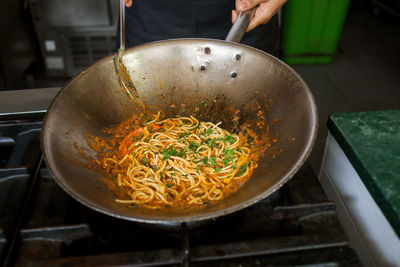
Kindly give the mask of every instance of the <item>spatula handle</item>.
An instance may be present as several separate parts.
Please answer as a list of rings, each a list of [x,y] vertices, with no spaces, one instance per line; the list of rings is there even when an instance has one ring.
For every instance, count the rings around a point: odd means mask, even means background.
[[[123,52],[125,49],[125,5],[124,0],[120,0],[120,48]]]

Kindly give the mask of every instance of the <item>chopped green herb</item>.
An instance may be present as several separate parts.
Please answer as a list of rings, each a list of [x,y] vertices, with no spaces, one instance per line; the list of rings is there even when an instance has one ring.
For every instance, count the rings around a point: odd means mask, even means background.
[[[163,132],[167,131],[163,128],[162,128],[158,131]]]
[[[213,99],[213,102],[216,103],[218,101],[215,99]]]
[[[196,192],[195,197],[201,197],[201,193],[197,193]]]
[[[234,169],[236,169],[236,164],[233,164],[232,167]]]
[[[185,150],[183,150],[179,152],[176,154],[178,157],[184,157],[186,155]]]
[[[224,158],[223,161],[224,167],[227,167],[228,166],[230,161],[228,160],[230,159]]]
[[[173,186],[173,184],[169,183],[167,183],[166,186],[169,187],[169,188]]]
[[[220,172],[222,169],[221,167],[216,167],[215,170],[216,173]]]
[[[133,136],[131,136],[130,140],[131,138],[131,142],[135,142],[135,137]]]
[[[224,156],[223,162],[225,167],[229,165],[229,164],[233,159],[234,150],[226,150],[225,148],[224,152],[225,158]]]
[[[207,134],[212,134],[213,132],[212,128],[208,128],[206,131]]]
[[[187,137],[191,135],[191,132],[184,132],[186,133],[182,133],[181,136],[182,137]]]
[[[216,167],[217,163],[216,160],[216,156],[214,156],[210,158],[210,162],[213,167]]]
[[[228,142],[232,144],[233,144],[237,141],[236,140],[233,136],[234,135],[231,135],[227,137]]]
[[[210,147],[212,148],[216,148],[217,147],[216,142],[217,141],[213,139],[211,142]]]
[[[203,163],[206,165],[208,165],[208,157],[204,157],[203,159]]]
[[[170,158],[172,156],[173,156],[177,155],[177,151],[173,148],[171,148],[167,150],[164,149],[162,152],[163,156],[162,160],[166,160]]]
[[[198,149],[199,145],[196,143],[192,141],[191,143],[190,141],[189,147],[190,149],[196,151]]]
[[[204,143],[208,145],[206,146],[213,148],[217,147],[216,142],[215,144],[216,140],[209,138],[206,139],[206,140],[201,143]]]
[[[207,102],[203,102],[204,107],[207,107],[208,103]]]
[[[232,157],[225,157],[223,160],[224,167],[227,167],[232,160]]]
[[[149,163],[148,162],[147,158],[144,157],[140,160],[142,161],[144,165],[148,166]]]
[[[250,163],[247,163],[241,167],[238,175],[241,176],[246,170],[249,164]]]
[[[224,143],[230,142],[228,143],[233,144],[236,142],[236,141],[234,137],[232,136],[234,135],[229,135],[222,140]]]
[[[233,155],[234,154],[234,150],[230,149],[226,150],[224,150],[225,157],[229,157]]]
[[[132,128],[135,128],[135,124],[133,122],[131,125]]]
[[[199,172],[200,168],[199,166],[196,166],[196,171]]]
[[[199,135],[205,135],[205,133],[204,132],[200,132]]]

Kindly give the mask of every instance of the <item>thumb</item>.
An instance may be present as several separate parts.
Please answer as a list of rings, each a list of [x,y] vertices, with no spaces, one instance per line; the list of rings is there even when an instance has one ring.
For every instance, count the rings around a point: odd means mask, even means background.
[[[132,5],[132,0],[124,0],[125,6],[127,7],[131,7]]]
[[[247,10],[252,8],[258,5],[262,2],[265,2],[265,0],[236,0],[236,9],[238,12]]]

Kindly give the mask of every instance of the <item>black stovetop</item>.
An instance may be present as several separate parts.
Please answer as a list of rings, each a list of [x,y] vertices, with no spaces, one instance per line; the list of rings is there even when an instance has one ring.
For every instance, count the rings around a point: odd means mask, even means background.
[[[35,266],[97,266],[101,265],[158,266],[301,266],[356,266],[361,265],[355,253],[351,248],[347,237],[336,216],[334,203],[328,200],[323,192],[315,175],[307,163],[299,171],[294,178],[273,195],[254,205],[236,213],[204,222],[163,226],[129,222],[102,214],[88,208],[75,201],[57,185],[43,162],[40,150],[40,133],[42,114],[37,114],[29,118],[13,117],[0,118],[0,248],[1,262],[6,265]]]

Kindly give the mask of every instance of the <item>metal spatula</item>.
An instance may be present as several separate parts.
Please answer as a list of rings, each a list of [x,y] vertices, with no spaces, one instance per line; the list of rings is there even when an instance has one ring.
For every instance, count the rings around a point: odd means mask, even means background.
[[[136,89],[132,81],[128,71],[126,67],[123,62],[123,53],[125,49],[125,11],[124,0],[120,0],[120,48],[118,49],[118,53],[114,60],[115,71],[116,71],[118,81],[125,92],[133,101],[138,97]]]

